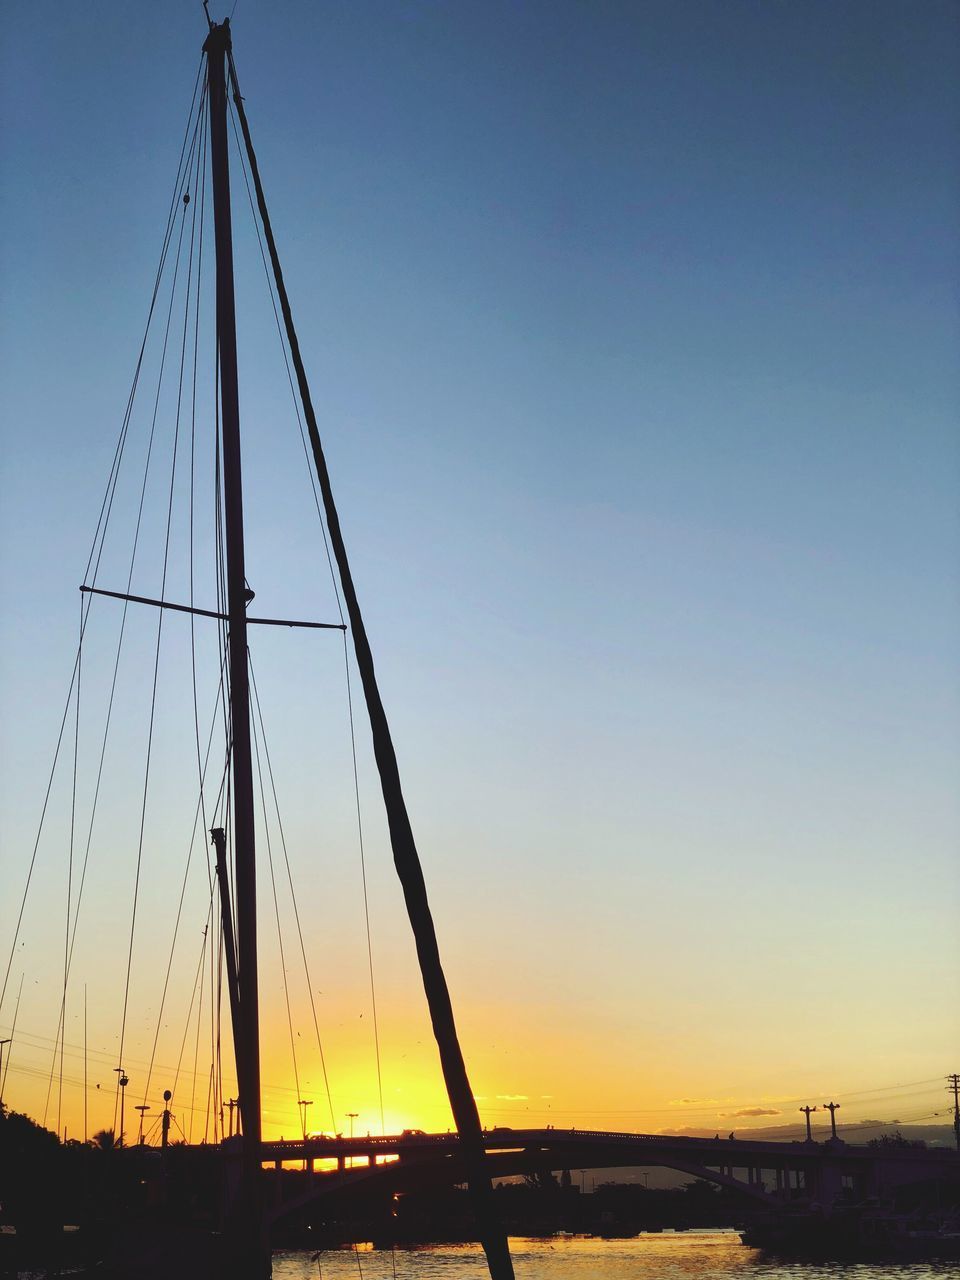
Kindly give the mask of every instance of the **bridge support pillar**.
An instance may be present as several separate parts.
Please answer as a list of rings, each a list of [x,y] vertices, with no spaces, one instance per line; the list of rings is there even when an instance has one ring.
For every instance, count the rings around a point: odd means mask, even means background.
[[[344,1172],[346,1168],[346,1157],[343,1155],[339,1155],[337,1158],[337,1166],[338,1172]]]

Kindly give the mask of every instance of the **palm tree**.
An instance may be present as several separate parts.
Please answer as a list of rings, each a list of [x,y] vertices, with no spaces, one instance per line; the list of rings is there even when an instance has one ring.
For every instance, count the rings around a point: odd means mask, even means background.
[[[112,1150],[116,1146],[114,1129],[104,1129],[95,1133],[92,1138],[90,1145],[103,1150]]]

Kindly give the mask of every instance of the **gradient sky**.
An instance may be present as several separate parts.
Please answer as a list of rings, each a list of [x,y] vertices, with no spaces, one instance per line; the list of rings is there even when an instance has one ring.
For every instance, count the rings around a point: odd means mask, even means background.
[[[958,1069],[960,685],[958,366],[958,11],[949,3],[614,3],[238,2],[236,59],[440,934],[472,1081],[487,1123],[551,1122],[642,1129],[763,1123],[835,1093],[851,1118],[929,1116],[943,1101],[938,1077]],[[136,357],[203,33],[200,2],[7,6],[2,50],[3,548],[0,961],[7,956],[72,663],[80,581]],[[254,649],[340,1126],[379,1127],[339,637],[269,634]],[[248,573],[262,613],[336,617],[249,220],[236,205],[241,392],[248,501]],[[69,1079],[82,1073],[82,982],[88,985],[92,1069],[90,1129],[107,1122],[133,880],[154,619],[136,616],[69,995]],[[193,811],[186,630],[169,623],[126,1056],[133,1092],[143,1087]],[[360,761],[388,1126],[450,1124],[362,726]],[[70,770],[59,772],[0,1030],[6,1036],[20,974],[26,975],[6,1102],[40,1115],[59,1004]],[[262,883],[266,1132],[297,1128],[285,1015],[267,879]],[[195,864],[150,1097],[155,1100],[177,1058],[206,908],[206,877]],[[301,1034],[301,1090],[324,1128],[320,1071],[288,907],[283,907],[295,1027]],[[134,590],[159,594],[157,521]],[[108,662],[90,656],[90,752]],[[69,1082],[61,1106],[72,1133],[81,1125],[81,1089]],[[123,526],[100,582],[121,588]],[[108,656],[117,612],[104,603],[100,639]]]

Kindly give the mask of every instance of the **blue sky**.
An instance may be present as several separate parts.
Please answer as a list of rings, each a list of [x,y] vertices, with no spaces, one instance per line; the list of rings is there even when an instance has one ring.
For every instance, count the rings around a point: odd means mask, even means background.
[[[574,1112],[601,1079],[616,1097],[666,1089],[664,1072],[699,1097],[805,1088],[802,1071],[853,1089],[945,1073],[956,1030],[958,686],[957,8],[949,4],[836,3],[267,4],[238,0],[235,53],[350,548],[469,1046],[490,1095],[568,1095]],[[202,36],[201,5],[91,5],[9,12],[3,52],[3,531],[4,865],[21,882],[69,672],[83,565],[136,354]],[[246,216],[236,211],[249,574],[264,612],[333,616],[295,430]],[[310,897],[356,902],[355,876],[310,854],[313,751],[324,764],[332,848],[349,836],[336,645],[264,638],[263,690],[291,745],[278,746]],[[378,932],[397,1014],[397,1062],[416,983],[365,747],[360,751]],[[128,907],[129,853],[118,835],[99,864],[118,919]],[[610,1054],[594,1048],[579,1084],[570,1069],[569,1025],[614,1049],[622,1079],[605,1076]],[[348,951],[358,939],[337,908],[323,925]],[[174,795],[176,732],[158,768]],[[341,983],[361,1000],[361,961]],[[63,850],[52,837],[47,867],[63,868]],[[540,1056],[522,1041],[538,1019]],[[140,588],[156,594],[156,555]],[[490,1024],[512,1048],[489,1048]],[[146,629],[132,653],[149,658]]]

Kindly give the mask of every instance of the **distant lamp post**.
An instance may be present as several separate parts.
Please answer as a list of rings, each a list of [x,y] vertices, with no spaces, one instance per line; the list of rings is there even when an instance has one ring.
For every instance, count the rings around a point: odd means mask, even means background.
[[[960,1152],[960,1074],[956,1073],[952,1073],[947,1078],[948,1083],[947,1088],[948,1092],[952,1091],[954,1100],[953,1123],[957,1151]]]
[[[349,1136],[352,1141],[354,1135],[354,1120],[358,1117],[359,1113],[355,1113],[351,1112],[346,1114],[350,1122],[349,1131]],[[349,1165],[348,1167],[353,1168],[353,1158],[351,1154]]]
[[[818,1106],[811,1107],[808,1105],[803,1107],[799,1108],[800,1112],[805,1114],[806,1120],[806,1141],[813,1143],[810,1116],[818,1110]]]
[[[306,1142],[307,1133],[306,1116],[306,1108],[313,1104],[311,1100],[299,1099],[297,1107],[301,1108],[302,1120],[302,1131],[304,1142]],[[311,1166],[305,1152],[303,1166],[305,1171]]]
[[[586,1170],[582,1169],[578,1171],[580,1175],[580,1191],[581,1195],[585,1194],[585,1182]]]
[[[645,1190],[648,1190],[649,1171],[641,1171],[641,1177],[643,1178]]]
[[[831,1136],[832,1140],[837,1140],[837,1129],[836,1125],[835,1112],[840,1109],[840,1104],[831,1101],[831,1102],[823,1104],[825,1109],[830,1111],[831,1119]]]
[[[142,1104],[138,1104],[135,1108],[140,1114],[138,1133],[138,1145],[144,1145],[144,1135],[143,1131],[144,1113],[151,1109],[149,1105]]]
[[[3,1046],[12,1043],[12,1038],[5,1038],[0,1040],[0,1110],[2,1110],[3,1103],[2,1098],[2,1083],[3,1077],[2,1068]]]
[[[172,1091],[166,1088],[163,1093],[164,1109],[162,1114],[161,1129],[161,1144],[164,1151],[168,1145],[171,1116],[170,1105],[172,1098]]]
[[[114,1068],[114,1073],[118,1074],[119,1078],[119,1086],[121,1095],[120,1118],[120,1126],[119,1139],[115,1146],[119,1147],[123,1147],[124,1143],[124,1115],[125,1089],[129,1083],[129,1079],[122,1067]]]

